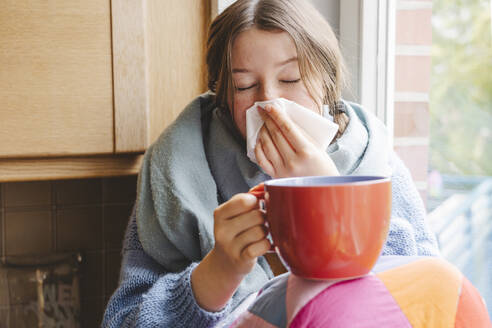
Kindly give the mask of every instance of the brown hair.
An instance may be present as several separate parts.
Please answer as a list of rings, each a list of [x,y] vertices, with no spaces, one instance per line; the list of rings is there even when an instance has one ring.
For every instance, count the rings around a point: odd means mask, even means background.
[[[321,15],[309,2],[301,0],[237,0],[214,19],[210,27],[207,45],[208,86],[210,90],[216,93],[218,106],[227,106],[227,99],[233,95],[234,86],[232,79],[231,56],[233,42],[240,33],[252,27],[268,31],[280,30],[289,33],[296,46],[301,77],[310,95],[320,108],[323,103],[330,106],[330,113],[339,127],[339,134],[343,133],[349,118],[340,110],[344,107],[340,104],[341,90],[345,83],[344,76],[345,69],[344,64],[335,34],[328,23]]]

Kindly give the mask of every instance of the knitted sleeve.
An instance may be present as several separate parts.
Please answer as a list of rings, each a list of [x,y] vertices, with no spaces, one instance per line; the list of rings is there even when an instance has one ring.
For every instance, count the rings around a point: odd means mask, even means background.
[[[390,229],[386,243],[383,249],[383,255],[420,255],[439,256],[439,252],[435,236],[429,227],[426,221],[426,211],[422,200],[413,182],[410,174],[408,170],[396,153],[392,152],[390,163],[392,170],[392,215],[390,223]]]
[[[144,251],[138,237],[135,215],[133,212],[128,225],[123,246],[123,259],[120,277],[119,285],[109,301],[103,319],[102,327],[212,327],[229,312],[230,304],[219,312],[208,312],[201,308],[196,302],[191,288],[190,275],[197,263],[193,263],[180,273],[168,273]]]

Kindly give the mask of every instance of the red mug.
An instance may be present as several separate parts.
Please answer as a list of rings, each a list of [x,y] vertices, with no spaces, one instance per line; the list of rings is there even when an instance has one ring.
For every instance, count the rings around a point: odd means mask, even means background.
[[[275,179],[267,181],[263,184],[251,189],[250,193],[265,200],[267,221],[275,249],[284,263],[292,273],[307,279],[344,279],[362,276],[368,273],[377,261],[387,237],[391,213],[391,182],[389,177],[365,176],[324,176]]]

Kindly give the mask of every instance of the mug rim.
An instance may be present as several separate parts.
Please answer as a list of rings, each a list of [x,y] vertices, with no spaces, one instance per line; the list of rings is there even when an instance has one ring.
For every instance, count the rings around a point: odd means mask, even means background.
[[[359,185],[367,185],[381,183],[390,181],[392,177],[371,175],[342,175],[338,176],[316,176],[294,177],[272,179],[264,182],[266,187],[290,187],[295,188],[316,187],[318,188],[323,187],[336,186]]]

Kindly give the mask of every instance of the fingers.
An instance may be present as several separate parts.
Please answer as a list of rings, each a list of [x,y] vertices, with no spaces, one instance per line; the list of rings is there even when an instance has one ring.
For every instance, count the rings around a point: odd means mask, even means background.
[[[265,240],[268,241],[266,237],[268,233],[267,228],[263,225],[256,225],[244,231],[239,235],[236,238],[234,247],[238,247],[234,251],[235,254],[239,254],[242,258],[243,255],[248,255],[253,257],[255,254],[244,253],[247,248],[254,244],[259,243]],[[247,257],[243,259],[247,260],[251,258]]]
[[[258,199],[254,196],[250,194],[246,193],[241,193],[234,196],[228,201],[222,204],[214,210],[214,220],[226,220],[248,212],[256,208],[259,208]]]
[[[283,166],[283,159],[273,143],[265,126],[263,126],[259,136],[258,141],[255,147],[255,154],[257,161],[259,165],[267,174],[271,176],[275,176],[276,168]]]
[[[272,177],[276,176],[275,175],[275,168],[272,162],[266,157],[261,140],[259,140],[256,145],[255,148],[255,154],[258,165],[262,168],[265,173]]]
[[[256,226],[264,226],[265,223],[264,212],[258,209],[259,210],[254,210],[245,214],[235,217],[227,222],[227,226],[228,232],[232,238],[237,237],[247,230],[252,228]]]
[[[249,272],[254,264],[257,257],[264,254],[270,248],[268,240],[266,240],[267,233],[267,229],[265,225],[265,213],[258,208],[256,197],[250,194],[238,194],[216,209],[214,216],[214,235],[215,241],[214,250],[215,254],[218,254],[235,268],[237,272],[243,274]],[[231,216],[231,213],[240,214]]]
[[[271,134],[268,128],[264,125],[261,129],[258,138],[260,142],[263,152],[268,160],[275,166],[283,165],[284,160],[283,160],[281,152],[277,148],[276,144],[272,138]]]
[[[267,104],[263,110],[259,110],[260,113],[266,114],[264,119],[268,129],[272,135],[273,140],[280,143],[277,146],[283,150],[281,151],[288,151],[289,148],[295,151],[306,147],[306,141],[302,132],[288,117],[275,107]]]
[[[259,209],[258,206],[251,208],[249,206],[243,207],[245,199],[249,203],[249,197],[243,197],[244,194],[238,194],[225,203],[216,210],[214,220],[215,220],[214,227],[214,235],[217,242],[224,243],[230,243],[239,235],[248,230],[256,226],[264,226],[265,223],[264,212]],[[238,215],[228,216],[231,213],[241,213]],[[242,211],[246,208],[250,208],[248,211]],[[252,197],[256,200],[256,196],[248,195]],[[235,207],[241,207],[242,209],[238,209]]]
[[[243,258],[248,259],[252,259],[263,255],[268,252],[271,248],[271,244],[266,238],[259,241],[251,244],[242,250],[241,255]]]
[[[260,130],[260,137],[263,143],[268,147],[275,147],[282,158],[284,159],[294,155],[296,151],[286,138],[286,137],[280,129],[276,122],[271,118],[265,110],[258,110],[265,124],[262,129],[266,130],[262,135]],[[291,128],[296,128],[290,120],[286,117],[287,123],[293,127]],[[296,129],[299,133],[303,136],[301,129]],[[282,114],[281,116],[286,116]]]

